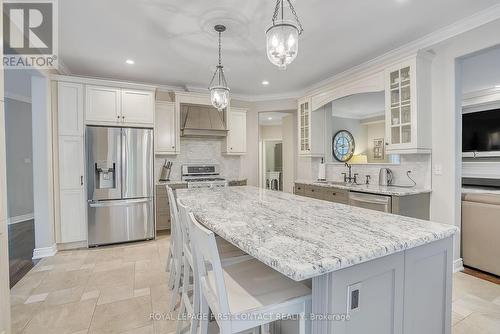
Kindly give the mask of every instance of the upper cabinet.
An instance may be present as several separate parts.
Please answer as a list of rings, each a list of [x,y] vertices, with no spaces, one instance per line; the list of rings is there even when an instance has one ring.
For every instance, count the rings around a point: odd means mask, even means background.
[[[312,103],[311,98],[308,97],[298,100],[298,117],[297,121],[298,127],[298,154],[301,156],[308,156],[312,157],[324,155],[324,113],[321,111],[312,111]]]
[[[62,82],[58,82],[58,121],[59,135],[79,136],[83,135],[83,84]]]
[[[154,96],[153,92],[148,91],[132,90],[124,89],[121,91],[122,97],[122,109],[121,114],[123,122],[136,123],[153,124],[155,115],[153,111],[154,109]]]
[[[231,107],[227,112],[227,125],[228,131],[227,136],[225,142],[225,150],[223,153],[230,155],[242,155],[246,154],[247,149],[246,144],[246,124],[247,110],[240,108],[235,108]]]
[[[93,122],[112,122],[116,123],[121,121],[121,90],[118,88],[86,85],[86,110],[85,115],[86,122],[92,123]]]
[[[431,119],[430,70],[430,59],[423,56],[417,56],[403,62],[399,63],[385,71],[386,85],[385,91],[386,97],[386,149],[387,153],[428,153],[431,149],[431,129],[430,125]]]
[[[179,116],[177,111],[176,113],[175,103],[171,102],[157,101],[155,111],[155,154],[179,154]]]
[[[145,90],[134,90],[103,86],[86,85],[86,96],[85,119],[87,124],[108,125],[113,125],[122,124],[126,125],[151,126],[154,124],[154,92]]]

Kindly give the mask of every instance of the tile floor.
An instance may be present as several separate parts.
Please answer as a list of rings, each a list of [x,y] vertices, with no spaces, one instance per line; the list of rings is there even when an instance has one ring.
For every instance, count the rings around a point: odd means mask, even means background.
[[[70,334],[99,333],[125,333],[129,334],[172,333],[175,329],[176,322],[166,317],[171,294],[166,284],[169,275],[164,270],[169,244],[169,236],[163,236],[155,241],[88,250],[62,251],[54,257],[43,259],[11,290],[13,333],[66,333]],[[456,273],[454,277],[453,306],[453,334],[477,334],[500,333],[500,286],[462,273]],[[150,316],[152,312],[158,312],[159,317],[153,321]]]

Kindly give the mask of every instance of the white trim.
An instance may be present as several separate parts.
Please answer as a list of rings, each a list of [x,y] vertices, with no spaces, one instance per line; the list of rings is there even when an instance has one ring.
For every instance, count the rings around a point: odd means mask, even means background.
[[[496,109],[500,108],[500,88],[494,87],[492,88],[484,89],[463,94],[462,109],[462,114],[470,113],[487,110]]]
[[[463,161],[462,164],[462,177],[475,178],[483,178],[496,179],[500,179],[500,162],[486,161]]]
[[[50,80],[69,82],[102,86],[109,86],[122,88],[133,89],[137,89],[153,91],[157,90],[157,86],[149,84],[141,83],[135,83],[127,81],[121,81],[117,80],[93,77],[77,76],[51,75]]]
[[[21,215],[13,217],[8,218],[7,220],[7,224],[10,225],[19,223],[34,219],[34,213],[28,213],[30,214]]]
[[[62,60],[60,57],[58,60],[58,72],[63,75],[71,75],[71,71],[69,69]]]
[[[454,273],[459,272],[464,270],[463,261],[462,257],[453,261],[453,271]]]
[[[32,259],[40,259],[42,258],[54,256],[57,252],[57,245],[55,244],[51,245],[53,246],[40,248],[35,248],[33,251],[33,255]]]
[[[14,100],[31,104],[32,101],[30,97],[24,95],[20,95],[15,93],[10,93],[12,92],[5,91],[4,99],[5,98],[6,98]]]

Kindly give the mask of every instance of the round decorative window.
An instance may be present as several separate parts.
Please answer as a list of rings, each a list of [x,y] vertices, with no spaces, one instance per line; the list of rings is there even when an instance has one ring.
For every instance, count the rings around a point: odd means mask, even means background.
[[[355,143],[353,135],[349,131],[345,130],[341,130],[336,133],[333,137],[332,144],[332,152],[335,159],[341,162],[346,162],[351,159],[354,153],[355,147]]]

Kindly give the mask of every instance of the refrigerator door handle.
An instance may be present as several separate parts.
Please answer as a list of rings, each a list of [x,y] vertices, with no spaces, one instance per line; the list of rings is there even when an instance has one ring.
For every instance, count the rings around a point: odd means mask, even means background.
[[[152,198],[142,198],[140,199],[132,199],[122,200],[100,201],[89,201],[89,206],[93,208],[111,207],[116,206],[125,206],[129,205],[134,204],[144,203],[152,200]]]

